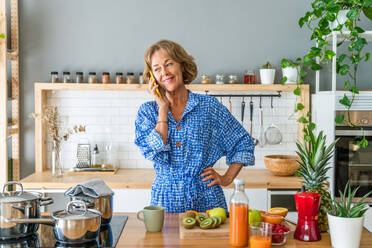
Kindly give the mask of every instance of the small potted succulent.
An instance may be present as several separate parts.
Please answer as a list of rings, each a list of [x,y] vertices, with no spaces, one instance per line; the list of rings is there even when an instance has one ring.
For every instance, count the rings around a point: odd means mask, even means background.
[[[328,218],[332,247],[337,248],[358,248],[360,244],[361,236],[363,227],[364,217],[365,212],[368,210],[368,205],[363,202],[372,192],[372,190],[366,194],[357,202],[353,203],[353,200],[359,188],[359,187],[352,190],[349,181],[345,187],[344,192],[339,191],[340,193],[340,200],[332,199],[328,200],[331,202],[331,209],[327,212]]]
[[[265,63],[260,70],[261,84],[274,84],[275,74],[275,68],[274,70],[269,62]]]
[[[300,79],[301,64],[293,62],[290,60],[286,59],[282,59],[281,61],[281,65],[282,69],[283,77],[282,83],[289,84],[298,84]]]

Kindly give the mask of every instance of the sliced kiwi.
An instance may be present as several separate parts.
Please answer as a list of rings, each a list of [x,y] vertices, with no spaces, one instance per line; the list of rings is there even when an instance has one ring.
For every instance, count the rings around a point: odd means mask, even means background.
[[[190,229],[194,227],[196,223],[196,220],[194,218],[190,217],[184,217],[182,221],[183,226],[187,229]]]
[[[216,228],[220,226],[222,222],[222,219],[218,216],[212,216],[211,218],[216,221],[216,223],[214,227]]]
[[[200,223],[200,228],[203,229],[207,229],[212,228],[213,222],[214,221],[210,218],[207,218]]]
[[[200,225],[201,222],[206,219],[206,216],[202,215],[203,214],[198,214],[196,217],[197,224]]]

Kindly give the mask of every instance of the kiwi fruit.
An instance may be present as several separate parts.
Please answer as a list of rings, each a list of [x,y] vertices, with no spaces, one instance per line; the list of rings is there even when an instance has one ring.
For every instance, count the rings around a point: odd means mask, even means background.
[[[202,215],[203,214],[198,214],[195,219],[196,219],[198,225],[200,225],[201,222],[206,219],[206,216]]]
[[[196,220],[194,218],[190,217],[183,217],[182,222],[183,226],[187,229],[190,229],[194,227],[196,223]]]
[[[203,229],[208,229],[212,228],[213,222],[214,222],[211,218],[207,218],[203,220],[200,224],[200,228]]]
[[[216,228],[220,226],[222,222],[222,219],[218,216],[212,216],[211,218],[216,222],[214,226]]]

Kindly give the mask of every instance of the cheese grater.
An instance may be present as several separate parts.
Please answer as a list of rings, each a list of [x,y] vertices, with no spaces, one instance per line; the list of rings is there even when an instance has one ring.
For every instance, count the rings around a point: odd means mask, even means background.
[[[90,144],[78,144],[77,149],[77,160],[76,167],[79,168],[86,168],[90,167],[91,163],[91,159]]]

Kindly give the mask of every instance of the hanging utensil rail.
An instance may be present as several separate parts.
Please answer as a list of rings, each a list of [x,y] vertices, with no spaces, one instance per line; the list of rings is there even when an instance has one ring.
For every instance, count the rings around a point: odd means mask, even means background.
[[[208,95],[216,97],[249,97],[260,97],[258,98],[267,97],[281,97],[281,91],[277,91],[279,92],[276,94],[208,94],[209,91],[205,91],[206,95]]]

